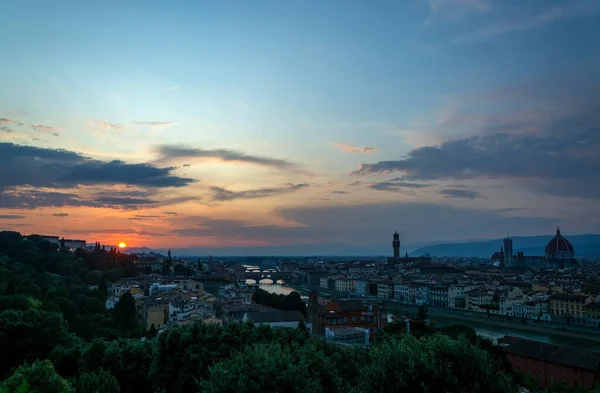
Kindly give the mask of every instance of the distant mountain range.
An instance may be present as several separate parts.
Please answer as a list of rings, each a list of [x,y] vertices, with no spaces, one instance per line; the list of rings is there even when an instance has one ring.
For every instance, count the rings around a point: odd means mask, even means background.
[[[350,245],[337,243],[327,244],[298,244],[274,246],[211,248],[192,247],[171,249],[172,255],[178,257],[198,257],[205,258],[211,255],[218,257],[228,256],[233,257],[269,257],[273,256],[286,257],[360,256],[381,257],[389,257],[392,253],[391,242],[369,245]],[[496,239],[492,240],[476,240],[470,241],[441,243],[432,245],[418,245],[414,251],[409,252],[409,256],[419,256],[427,253],[433,256],[441,257],[445,256],[468,257],[489,257],[501,248],[503,239]],[[513,244],[514,252],[522,251],[527,255],[543,255],[546,244],[553,237],[547,236],[513,237]],[[576,256],[600,256],[600,235],[575,235],[566,237],[574,245]],[[144,247],[140,248],[127,248],[126,253],[157,252],[166,256],[168,249],[154,249]],[[401,255],[405,253],[403,248]]]
[[[446,243],[434,245],[430,245],[419,248],[408,254],[411,256],[419,256],[427,253],[433,256],[441,257],[445,256],[464,257],[490,257],[494,252],[499,251],[502,246],[503,239],[496,239],[485,241],[454,243]],[[526,255],[535,256],[544,255],[546,245],[552,238],[552,236],[532,236],[528,237],[512,237],[513,241],[513,248],[514,252],[522,251]],[[587,235],[575,235],[566,237],[574,247],[576,256],[596,256],[600,255],[600,235],[591,234]]]

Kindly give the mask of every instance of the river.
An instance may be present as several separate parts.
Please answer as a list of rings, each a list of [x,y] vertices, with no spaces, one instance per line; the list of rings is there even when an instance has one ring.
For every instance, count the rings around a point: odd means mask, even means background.
[[[287,295],[295,290],[288,286],[287,287],[281,279],[274,283],[271,279],[264,279],[259,282],[259,288],[268,292],[273,293]],[[247,284],[256,284],[256,280],[248,279],[246,281]]]

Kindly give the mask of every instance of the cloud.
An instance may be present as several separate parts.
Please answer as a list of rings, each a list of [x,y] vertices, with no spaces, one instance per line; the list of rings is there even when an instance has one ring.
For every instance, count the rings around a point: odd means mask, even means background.
[[[194,180],[173,175],[174,167],[160,168],[146,163],[132,164],[117,160],[107,162],[93,159],[71,151],[42,148],[5,143],[0,143],[0,190],[8,187],[25,186],[55,188],[74,188],[80,185],[96,185],[101,184],[108,185],[121,184],[137,186],[160,188],[171,187],[183,187],[194,182]]]
[[[101,228],[99,229],[63,229],[61,233],[76,235],[87,235],[87,236],[108,234],[113,235],[130,235],[159,237],[169,235],[165,232],[151,232],[138,228],[119,228],[109,229]]]
[[[403,193],[409,195],[414,195],[414,189],[425,188],[430,186],[426,184],[414,183],[406,182],[402,181],[398,181],[398,179],[390,179],[392,180],[382,182],[372,183],[368,185],[368,187],[375,190],[384,191],[396,192]]]
[[[23,123],[18,121],[13,120],[6,118],[0,118],[0,124],[8,124],[16,126],[23,126]]]
[[[106,207],[116,207],[114,206],[126,207],[133,206],[133,208],[143,205],[150,205],[158,203],[156,200],[145,198],[135,198],[129,197],[107,196],[105,197],[94,198],[94,202],[97,204]]]
[[[446,198],[458,198],[475,199],[481,197],[480,193],[472,190],[462,189],[443,189],[445,190],[440,190],[438,193]]]
[[[219,187],[212,187],[209,189],[213,192],[212,199],[216,201],[229,201],[237,199],[250,199],[263,198],[272,196],[285,194],[296,191],[309,186],[306,182],[299,184],[288,184],[282,187],[266,188],[238,191],[232,191]]]
[[[429,16],[426,23],[431,23],[437,19],[447,23],[454,23],[459,21],[469,14],[483,14],[488,12],[491,8],[491,3],[486,0],[427,0],[430,12]]]
[[[350,192],[349,191],[341,190],[335,190],[330,193],[335,194],[342,195],[346,194],[350,194]]]
[[[0,192],[0,208],[23,209],[34,209],[40,207],[90,206],[97,207],[94,203],[80,199],[79,196],[71,193],[49,192],[33,190],[6,190]]]
[[[345,152],[354,153],[372,153],[378,150],[374,147],[359,147],[347,144],[340,142],[338,142],[333,145],[335,146],[341,150]]]
[[[179,214],[175,212],[171,212],[165,211],[166,212],[161,212],[166,215],[170,215],[175,216]]]
[[[525,134],[497,133],[450,140],[438,146],[426,146],[411,151],[405,158],[361,165],[353,174],[360,175],[398,171],[405,174],[404,178],[411,181],[424,180],[501,179],[519,181],[521,186],[541,192],[557,195],[567,195],[588,198],[600,198],[600,154],[600,116],[595,114],[568,117],[554,123],[541,132]]]
[[[112,124],[104,121],[99,120],[95,120],[91,122],[91,125],[102,128],[107,129],[117,130],[121,130],[125,128],[124,127],[119,125]]]
[[[6,126],[0,126],[0,132],[7,133],[13,133],[16,132],[12,129]]]
[[[173,126],[178,125],[178,123],[170,122],[143,122],[137,121],[139,122],[134,122],[134,124],[139,125],[155,127],[169,127]]]
[[[478,30],[472,33],[460,36],[452,40],[452,43],[456,44],[482,41],[490,39],[500,35],[521,31],[539,28],[561,20],[592,15],[597,11],[597,2],[590,0],[576,0],[565,2],[546,9],[543,11],[531,17],[519,20],[513,20],[506,22],[494,24]]]
[[[32,129],[37,132],[47,133],[51,133],[55,136],[59,136],[59,135],[56,131],[58,130],[54,128],[53,127],[40,124],[31,124]]]
[[[159,218],[163,217],[162,216],[156,215],[135,215],[135,216],[128,219],[133,220],[153,220]]]
[[[225,149],[217,149],[207,150],[199,148],[188,148],[183,146],[165,145],[161,145],[156,148],[157,153],[161,156],[161,161],[167,161],[172,159],[183,158],[218,159],[227,162],[235,162],[244,163],[276,168],[282,170],[297,170],[298,168],[296,164],[286,160],[258,156],[248,155],[244,153]]]
[[[20,215],[13,215],[9,214],[7,215],[0,215],[0,219],[8,220],[15,219],[22,219],[27,217]]]
[[[52,214],[52,216],[57,217],[67,217],[68,215],[68,213],[54,213],[56,214]]]

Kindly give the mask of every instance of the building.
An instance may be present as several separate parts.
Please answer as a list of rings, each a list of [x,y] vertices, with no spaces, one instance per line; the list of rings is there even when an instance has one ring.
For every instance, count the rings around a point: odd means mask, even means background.
[[[355,292],[356,287],[355,286],[355,280],[347,277],[341,276],[335,278],[335,290],[342,292]]]
[[[415,290],[414,286],[408,283],[396,283],[394,286],[394,300],[401,303],[406,304],[415,304]]]
[[[355,283],[355,293],[360,296],[368,296],[369,290],[369,282],[366,280],[356,280]]]
[[[482,306],[491,304],[493,300],[493,295],[489,294],[486,290],[475,289],[465,293],[465,297],[466,309],[473,311],[485,311],[480,307]]]
[[[164,306],[159,304],[150,306],[146,310],[146,328],[150,329],[153,325],[157,330],[164,326],[166,322],[166,317],[167,313]]]
[[[412,263],[431,263],[431,257],[427,255],[418,257],[409,257],[407,252],[405,253],[405,257],[403,258],[400,257],[400,242],[399,235],[396,231],[393,235],[393,240],[392,244],[393,248],[393,257],[387,258],[388,266],[392,267],[396,269],[400,269],[407,264]]]
[[[589,303],[585,306],[584,313],[586,320],[586,325],[593,327],[600,327],[600,302],[592,302],[594,303]]]
[[[549,241],[545,249],[545,256],[548,261],[549,266],[561,269],[565,268],[577,263],[573,246],[561,233],[558,226],[555,237]]]
[[[414,286],[414,296],[415,304],[419,306],[425,305],[429,304],[430,290],[430,285],[426,283],[422,283]]]
[[[236,264],[233,269],[234,270],[235,280],[238,282],[245,282],[246,278],[246,267],[240,264]]]
[[[345,327],[329,327],[325,329],[325,339],[329,343],[346,346],[367,346],[369,343],[369,331],[370,330],[358,327]]]
[[[535,341],[510,337],[506,337],[498,340],[498,345],[502,348],[513,368],[533,377],[541,388],[547,389],[556,383],[562,383],[572,387],[590,388],[599,377],[600,353],[574,349]]]
[[[497,265],[501,268],[515,268],[520,269],[536,267],[539,268],[547,268],[562,269],[576,266],[578,262],[575,258],[575,252],[572,245],[561,233],[557,226],[556,235],[546,244],[544,256],[525,256],[523,252],[518,252],[514,256],[512,239],[508,238],[503,240],[503,246],[499,252],[495,252],[491,258],[492,264]]]
[[[433,306],[433,307],[446,308],[448,307],[448,301],[449,297],[448,296],[449,290],[448,286],[436,284],[438,285],[432,285],[429,289],[429,304]]]
[[[256,326],[259,325],[268,325],[275,328],[297,328],[300,322],[305,320],[304,316],[298,311],[287,311],[276,310],[272,311],[262,311],[246,312],[241,321],[252,323]]]
[[[387,323],[387,315],[375,304],[364,304],[360,301],[354,300],[333,300],[320,310],[317,321],[319,331],[325,332],[325,328],[348,327],[358,327],[368,329],[369,333],[369,340],[371,341],[376,333],[385,327]]]
[[[505,238],[503,241],[503,246],[504,266],[507,267],[512,267],[513,265],[513,243],[511,238]]]
[[[329,278],[326,276],[320,278],[320,288],[327,289],[328,289],[329,284],[328,283]]]
[[[586,317],[585,310],[585,306],[592,302],[593,300],[592,296],[577,294],[560,294],[550,297],[550,311],[553,316],[559,316],[569,320],[569,322],[581,323],[585,323]]]
[[[392,299],[394,295],[394,282],[390,280],[379,280],[377,283],[377,298],[385,300]]]

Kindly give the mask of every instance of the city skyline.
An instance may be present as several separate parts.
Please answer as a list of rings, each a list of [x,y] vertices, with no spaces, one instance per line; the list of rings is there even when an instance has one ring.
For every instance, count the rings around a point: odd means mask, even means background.
[[[558,225],[570,235],[600,232],[600,218],[594,214],[600,206],[600,55],[594,38],[600,35],[600,5],[593,1],[538,1],[444,0],[382,1],[376,8],[359,1],[322,3],[314,1],[211,2],[105,1],[100,4],[8,0],[0,4],[5,19],[0,34],[9,38],[1,46],[5,58],[0,67],[0,230],[47,234],[136,247],[259,247],[298,244],[339,244],[367,245],[386,241],[396,229],[404,244],[552,234]]]

